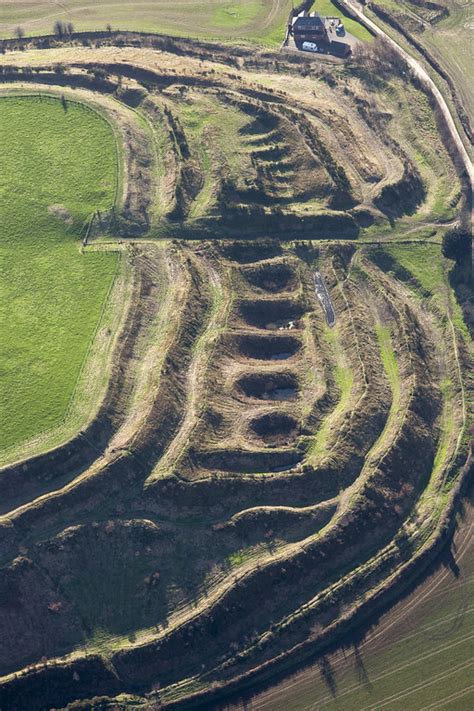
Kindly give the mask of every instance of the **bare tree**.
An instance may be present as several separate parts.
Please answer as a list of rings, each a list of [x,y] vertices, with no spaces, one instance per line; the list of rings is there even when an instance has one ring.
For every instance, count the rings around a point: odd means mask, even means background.
[[[66,24],[62,21],[61,20],[57,20],[54,24],[54,34],[59,38],[61,38],[66,34],[67,30]]]
[[[66,30],[67,28],[67,33],[70,37],[74,32],[74,26],[72,22],[68,22],[67,25]]]
[[[25,35],[25,31],[24,31],[23,27],[19,26],[18,25],[15,29],[14,33],[15,35],[18,39],[22,39]]]
[[[366,76],[383,76],[396,75],[403,76],[407,74],[408,68],[406,62],[388,40],[384,38],[377,37],[371,44],[359,43],[354,47],[352,57],[354,64],[364,68],[370,73]]]
[[[106,27],[107,32],[110,34],[112,33],[112,26],[109,22]]]

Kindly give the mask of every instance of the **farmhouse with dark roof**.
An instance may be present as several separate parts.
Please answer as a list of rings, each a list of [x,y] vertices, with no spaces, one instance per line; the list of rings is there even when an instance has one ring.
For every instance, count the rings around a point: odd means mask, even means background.
[[[328,41],[328,35],[327,18],[322,17],[317,13],[301,14],[295,17],[292,22],[291,31],[294,37],[295,42],[297,45],[305,41],[314,42]]]

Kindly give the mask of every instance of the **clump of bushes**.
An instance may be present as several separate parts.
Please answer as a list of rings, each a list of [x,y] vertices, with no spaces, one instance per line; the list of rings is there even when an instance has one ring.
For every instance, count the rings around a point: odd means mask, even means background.
[[[362,68],[369,73],[364,76],[377,76],[388,77],[392,75],[404,76],[408,74],[409,70],[407,63],[404,59],[397,51],[390,41],[382,37],[378,37],[371,43],[359,43],[354,47],[352,56],[353,64]]]
[[[459,226],[454,227],[454,228],[447,230],[443,237],[443,242],[442,247],[443,255],[447,258],[455,260],[458,265],[471,253],[472,245],[472,237],[469,231]]]
[[[68,38],[66,37],[71,37],[74,32],[74,26],[72,22],[64,22],[58,19],[54,24],[53,29],[55,36],[59,39]]]

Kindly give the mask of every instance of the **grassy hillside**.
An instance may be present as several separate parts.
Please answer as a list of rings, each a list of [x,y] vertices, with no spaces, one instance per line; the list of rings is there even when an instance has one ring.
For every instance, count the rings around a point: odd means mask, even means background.
[[[433,26],[427,29],[423,35],[423,39],[434,54],[436,58],[444,64],[456,83],[456,87],[469,115],[472,117],[474,110],[474,89],[472,80],[472,68],[474,60],[474,51],[472,37],[474,22],[472,4],[453,0],[447,0],[446,4],[450,12],[449,16]]]
[[[392,0],[378,0],[378,4],[387,11],[427,49],[430,54],[447,72],[454,82],[456,92],[468,115],[472,117],[474,109],[474,90],[471,78],[474,59],[474,52],[472,39],[473,17],[472,3],[455,0],[443,0],[437,2],[437,9],[427,7],[422,3],[417,3],[406,0],[399,2]]]
[[[201,0],[170,2],[166,0],[155,2],[112,2],[108,0],[92,3],[86,9],[83,2],[72,0],[66,4],[47,5],[37,0],[31,2],[2,2],[2,14],[0,24],[0,36],[12,36],[16,26],[21,25],[28,34],[43,34],[50,33],[56,20],[72,22],[77,30],[105,30],[109,22],[116,29],[147,31],[195,37],[212,37],[220,40],[238,38],[257,40],[263,43],[277,45],[283,40],[286,22],[291,6],[289,0],[214,0],[207,2]]]
[[[94,210],[110,208],[114,199],[116,162],[113,133],[107,123],[97,114],[77,104],[68,102],[66,111],[59,100],[16,97],[1,99],[0,142],[2,146],[2,168],[0,176],[0,297],[1,309],[0,368],[2,379],[0,402],[0,441],[2,450],[12,447],[60,424],[65,416],[117,267],[117,256],[104,253],[82,255],[79,249],[78,237],[84,222]]]
[[[366,41],[371,41],[372,35],[358,22],[342,13],[340,9],[330,0],[315,0],[311,11],[315,11],[324,16],[335,17],[342,17],[345,29],[359,39]]]

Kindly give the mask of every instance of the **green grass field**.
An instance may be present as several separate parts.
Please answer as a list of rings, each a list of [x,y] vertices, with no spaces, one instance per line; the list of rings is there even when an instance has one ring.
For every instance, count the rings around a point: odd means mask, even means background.
[[[474,16],[472,3],[455,0],[448,0],[447,4],[450,12],[449,16],[426,31],[426,36],[424,40],[437,59],[443,63],[454,80],[458,92],[471,119],[474,111],[474,88],[472,78],[472,68],[474,64],[474,45],[472,37],[474,26]]]
[[[315,11],[319,13],[323,16],[341,17],[343,21],[346,30],[359,39],[365,41],[372,41],[372,35],[358,22],[345,15],[341,11],[331,0],[315,0],[311,11]]]
[[[40,433],[56,428],[64,419],[117,268],[117,255],[102,253],[80,254],[79,233],[85,221],[94,210],[111,208],[114,199],[116,176],[116,153],[113,133],[107,122],[95,112],[80,104],[68,102],[65,110],[58,99],[29,97],[0,98],[0,143],[2,147],[0,178],[0,372],[2,385],[0,395],[0,452],[31,439]]]
[[[0,36],[12,36],[16,27],[21,26],[28,35],[51,33],[56,20],[72,22],[76,30],[105,30],[108,23],[115,29],[146,31],[185,36],[216,38],[227,40],[235,38],[246,39],[277,46],[283,40],[286,22],[291,6],[290,0],[211,0],[206,2],[202,0],[180,0],[172,3],[167,0],[128,3],[121,0],[113,3],[109,0],[91,3],[86,7],[78,0],[71,0],[66,3],[46,4],[42,0],[22,1],[1,1]]]
[[[113,3],[109,0],[102,0],[86,7],[78,0],[49,5],[40,0],[25,1],[1,0],[0,37],[12,37],[17,27],[23,28],[27,35],[48,34],[52,32],[55,21],[72,22],[76,30],[105,30],[109,23],[113,29],[152,32],[200,38],[218,39],[223,41],[236,40],[248,40],[262,45],[277,46],[282,42],[291,5],[290,0],[181,0],[172,3],[167,0],[128,3],[121,0]],[[344,17],[344,23],[348,31],[360,39],[369,41],[372,37],[363,26],[348,17]],[[329,0],[316,0],[312,9],[324,15],[341,16],[341,11]]]

